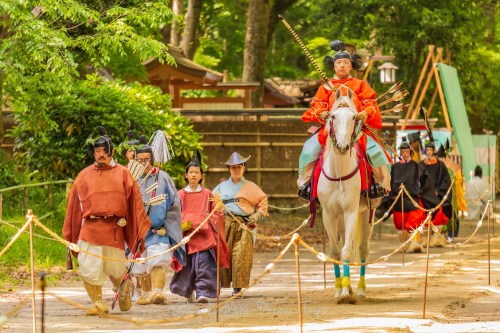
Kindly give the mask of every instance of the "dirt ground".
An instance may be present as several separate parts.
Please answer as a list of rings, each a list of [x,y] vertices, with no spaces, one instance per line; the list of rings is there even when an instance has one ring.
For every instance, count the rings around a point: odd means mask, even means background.
[[[304,248],[300,249],[300,273],[303,332],[500,332],[500,224],[492,221],[496,228],[495,236],[491,238],[490,284],[488,274],[488,231],[486,220],[470,243],[460,246],[430,249],[429,271],[424,315],[424,292],[426,265],[426,254],[394,254],[385,261],[370,265],[367,269],[367,298],[355,304],[338,304],[333,298],[333,269],[329,263],[326,269],[326,290],[323,278],[323,263]],[[46,296],[44,332],[250,332],[300,332],[298,305],[298,288],[293,246],[274,269],[255,286],[250,288],[243,299],[237,299],[220,309],[218,323],[212,304],[206,305],[187,303],[183,298],[170,294],[167,305],[134,305],[129,312],[121,313],[116,306],[112,313],[120,318],[169,319],[208,310],[206,315],[171,324],[147,324],[140,326],[115,320],[95,317],[86,317],[81,310],[65,304],[50,296]],[[370,259],[375,259],[388,254],[400,244],[392,224],[389,220],[375,227],[372,239]],[[278,243],[258,240],[257,244],[258,250],[254,258],[253,277],[257,277],[288,242],[283,240]],[[88,297],[77,277],[48,287],[50,291],[86,306],[90,305]],[[299,225],[306,213],[302,211],[284,216],[280,219],[270,218],[268,224],[258,231],[266,235],[284,234]],[[33,332],[31,302],[27,303],[15,317],[9,317],[0,332]],[[0,314],[6,315],[22,298],[32,292],[28,289],[0,295]],[[305,228],[299,232],[309,242],[318,242],[314,247],[322,252],[322,226],[320,222],[313,229]],[[460,236],[454,241],[462,242],[471,235],[478,221],[461,221]],[[111,286],[108,282],[105,286],[105,298],[111,302],[112,295]],[[37,301],[38,332],[42,332],[40,314],[40,297]],[[358,270],[354,267],[351,271],[353,287],[357,284]],[[221,301],[226,300],[231,292],[228,288],[221,291]]]

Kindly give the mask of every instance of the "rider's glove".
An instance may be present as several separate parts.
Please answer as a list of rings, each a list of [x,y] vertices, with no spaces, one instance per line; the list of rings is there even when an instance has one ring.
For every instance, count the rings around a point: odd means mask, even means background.
[[[366,111],[363,111],[359,112],[357,117],[364,123],[365,123],[368,117],[368,115]]]
[[[319,113],[319,117],[324,120],[329,116],[329,111],[322,111]]]

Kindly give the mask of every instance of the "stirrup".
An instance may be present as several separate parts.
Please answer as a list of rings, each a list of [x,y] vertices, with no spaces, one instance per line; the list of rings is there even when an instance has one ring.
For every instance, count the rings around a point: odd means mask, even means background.
[[[302,185],[299,187],[298,194],[299,198],[301,198],[308,201],[310,200],[310,197],[311,187],[309,182],[308,184]]]
[[[387,193],[385,189],[383,188],[381,184],[377,183],[373,183],[370,188],[369,193],[369,198],[371,199],[375,199],[384,197]]]

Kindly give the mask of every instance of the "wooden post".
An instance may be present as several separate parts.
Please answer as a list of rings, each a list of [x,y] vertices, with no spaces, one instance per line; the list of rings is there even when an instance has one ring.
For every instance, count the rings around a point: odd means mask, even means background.
[[[401,220],[402,225],[401,227],[402,237],[401,237],[404,243],[405,237],[404,237],[405,229],[404,208],[404,192],[403,190],[401,197],[401,212],[402,222]],[[402,252],[402,265],[403,267],[405,263],[404,259],[404,256],[405,250],[403,245]]]
[[[219,215],[217,219],[217,241],[216,268],[216,279],[217,283],[216,294],[217,295],[216,302],[216,322],[220,321],[219,320],[219,315],[220,283],[220,254],[221,224],[224,225],[222,224],[224,223],[220,223],[223,218],[222,212],[218,212]]]
[[[0,193],[0,221],[2,218],[2,214],[3,214],[2,210],[3,204],[3,200],[2,193]]]
[[[431,111],[435,102],[437,95],[438,91],[436,86],[435,88],[427,111],[427,117],[430,117]]]
[[[440,78],[439,71],[436,65],[435,67],[434,65],[433,69],[436,80],[438,90],[440,98],[446,125],[448,130],[452,130],[451,122],[450,121],[446,102]]]
[[[300,332],[302,333],[303,331],[303,323],[302,312],[301,293],[300,272],[299,253],[298,244],[298,240],[296,240],[294,246],[295,244],[295,256],[297,277],[298,285],[298,308],[299,314]]]
[[[491,237],[490,228],[491,224],[490,222],[491,212],[490,208],[491,204],[491,200],[488,200],[486,209],[488,210],[488,285],[491,285],[491,247],[490,243]]]
[[[425,274],[424,293],[423,315],[422,318],[425,319],[426,303],[426,299],[427,285],[428,277],[429,257],[429,251],[430,237],[432,225],[431,220],[424,224],[424,228],[427,223],[428,228],[427,229],[428,231],[426,249],[426,270]]]
[[[402,129],[404,130],[406,126],[406,123],[409,118],[409,117],[413,110],[414,104],[416,100],[422,82],[428,65],[434,52],[434,45],[429,45],[429,51],[416,86],[414,93],[413,93],[411,102],[406,112],[404,124]]]
[[[431,81],[433,76],[435,76],[435,74],[434,70],[437,63],[441,58],[443,49],[438,47],[437,51],[437,55],[434,59],[434,55],[432,55],[432,62],[431,67],[428,73],[427,78],[422,91],[419,98],[414,110],[412,110],[411,120],[417,119],[418,111],[421,106],[429,85]]]

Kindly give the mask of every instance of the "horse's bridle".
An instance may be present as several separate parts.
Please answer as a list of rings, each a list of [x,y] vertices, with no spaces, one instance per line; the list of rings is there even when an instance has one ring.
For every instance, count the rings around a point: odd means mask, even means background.
[[[364,133],[361,131],[363,122],[356,118],[353,132],[351,136],[351,140],[349,143],[349,150],[351,150],[354,145]],[[340,154],[335,134],[335,132],[333,124],[333,118],[329,116],[328,115],[327,120],[329,117],[329,135],[332,141],[333,148],[335,152],[335,153]]]
[[[356,118],[353,132],[351,135],[351,140],[349,143],[349,151],[351,151],[355,144],[363,134],[361,130],[363,124],[360,120]],[[330,181],[338,181],[342,182],[351,178],[358,172],[359,168],[359,164],[357,162],[355,168],[352,172],[347,175],[338,178],[334,178],[327,175],[323,167],[323,163],[321,163],[321,171],[326,178]],[[328,115],[327,120],[329,117],[329,133],[335,153],[340,154],[340,153],[336,139],[335,132],[333,124],[333,118]]]

